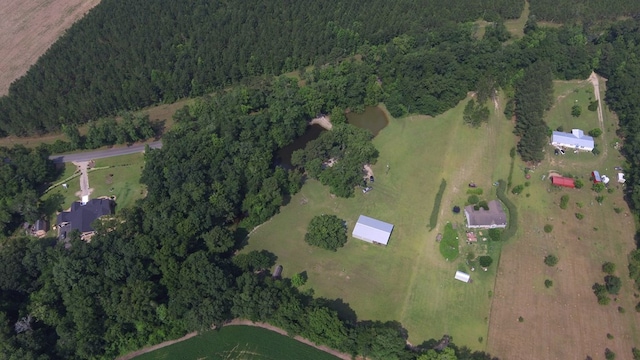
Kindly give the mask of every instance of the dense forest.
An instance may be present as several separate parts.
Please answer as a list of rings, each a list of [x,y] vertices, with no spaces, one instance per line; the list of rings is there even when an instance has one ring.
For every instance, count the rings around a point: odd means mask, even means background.
[[[530,12],[535,15],[538,19],[548,21],[559,23],[565,23],[580,22],[588,24],[603,20],[614,20],[623,17],[630,17],[637,16],[640,12],[640,2],[632,0],[593,0],[589,1],[579,0],[529,0],[530,6]]]
[[[319,114],[331,114],[336,127],[294,155],[293,164],[325,183],[337,196],[351,196],[363,163],[375,161],[377,154],[368,134],[344,123],[344,111],[357,111],[383,101],[394,117],[412,113],[436,115],[456,105],[470,91],[476,91],[480,107],[500,88],[509,98],[510,116],[515,114],[520,156],[526,161],[540,161],[548,130],[542,116],[549,105],[550,80],[584,78],[594,69],[609,79],[606,101],[620,117],[625,156],[629,162],[628,176],[629,200],[635,210],[640,208],[640,108],[637,102],[640,87],[632,80],[640,77],[640,23],[632,20],[616,23],[599,35],[586,26],[568,25],[557,29],[540,27],[533,16],[526,24],[524,38],[512,42],[501,20],[519,16],[524,4],[511,1],[431,1],[419,6],[410,1],[323,2],[303,3],[266,2],[150,2],[130,3],[105,0],[52,47],[24,77],[12,84],[9,95],[0,99],[0,127],[5,135],[65,131],[73,148],[90,148],[106,143],[127,142],[153,135],[148,119],[128,117],[120,124],[109,118],[93,124],[87,137],[80,137],[74,126],[92,119],[156,103],[213,92],[175,113],[176,126],[163,138],[164,148],[147,152],[142,179],[148,189],[148,197],[100,225],[90,244],[73,238],[69,250],[52,239],[28,240],[18,236],[5,239],[0,249],[0,357],[11,359],[66,359],[109,358],[238,317],[272,323],[290,332],[348,353],[376,359],[491,359],[489,355],[449,346],[444,352],[434,352],[435,339],[408,350],[402,324],[364,321],[334,310],[332,299],[320,299],[298,292],[288,280],[273,280],[267,270],[275,264],[275,255],[263,251],[236,256],[249,230],[267,220],[300,189],[304,179],[300,170],[277,167],[276,152],[304,133],[308,120]],[[43,211],[37,197],[55,175],[46,147],[1,149],[0,177],[5,185],[0,196],[0,221],[4,235],[12,235],[23,220],[34,221]],[[475,39],[470,21],[482,18],[495,22],[482,39]],[[302,87],[292,78],[270,76],[292,70],[300,70]],[[338,159],[336,170],[322,165],[331,158]],[[628,15],[614,6],[606,16]],[[304,65],[318,65],[305,72]]]

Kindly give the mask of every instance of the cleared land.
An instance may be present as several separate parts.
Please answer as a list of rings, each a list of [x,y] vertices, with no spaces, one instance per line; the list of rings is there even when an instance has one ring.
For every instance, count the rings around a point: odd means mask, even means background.
[[[0,23],[0,63],[0,95],[4,95],[8,92],[9,86],[13,81],[26,73],[29,68],[73,23],[79,19],[100,2],[99,0],[51,0],[47,1],[29,0],[5,0],[0,3],[0,13],[3,14]]]
[[[465,264],[466,254],[471,250],[477,255],[489,253],[498,261],[499,248],[488,244],[464,245],[459,249],[462,255],[454,262],[447,261],[440,253],[436,237],[448,221],[458,227],[462,237],[463,214],[454,215],[451,210],[453,205],[465,205],[467,183],[474,182],[485,189],[485,197],[495,196],[494,181],[507,176],[509,167],[509,150],[514,144],[514,136],[497,136],[511,133],[512,124],[502,117],[492,118],[489,124],[477,130],[463,125],[462,114],[466,101],[462,101],[457,107],[438,117],[412,116],[401,119],[391,119],[388,127],[381,131],[374,141],[380,152],[379,162],[372,167],[376,177],[373,191],[366,194],[357,191],[355,198],[345,199],[335,198],[318,182],[310,180],[280,213],[252,233],[245,251],[266,249],[278,255],[278,262],[284,266],[284,277],[306,270],[310,279],[305,287],[314,289],[316,296],[340,299],[357,313],[361,320],[398,320],[409,330],[409,341],[414,344],[446,334],[452,335],[456,343],[478,349],[484,348],[487,331],[491,292],[494,286],[495,264],[487,272],[479,271],[471,272],[473,284],[465,284],[453,279],[456,269],[470,271]],[[312,217],[324,213],[334,214],[347,221],[350,234],[359,215],[364,214],[394,224],[395,228],[387,247],[376,246],[351,238],[344,247],[335,252],[309,247],[303,240],[307,225]],[[437,228],[428,231],[429,219],[442,178],[448,183],[441,204]]]
[[[257,327],[247,326],[227,326],[218,331],[210,331],[176,344],[136,357],[136,359],[146,360],[159,359],[179,359],[192,360],[201,359],[218,359],[222,360],[233,359],[243,359],[250,360],[254,359],[267,360],[294,359],[325,360],[338,359],[331,355],[278,333]]]
[[[604,348],[610,348],[621,358],[631,358],[631,347],[640,345],[640,317],[633,308],[637,302],[627,270],[627,255],[634,246],[634,219],[623,199],[623,186],[616,183],[615,166],[622,166],[625,161],[615,148],[617,120],[607,109],[603,109],[605,133],[595,141],[603,148],[600,156],[584,153],[575,154],[569,150],[565,155],[554,156],[552,147],[547,148],[547,159],[531,174],[530,185],[517,197],[511,197],[518,209],[521,220],[519,232],[503,249],[493,300],[489,330],[488,350],[504,359],[584,359],[588,354],[595,359],[604,358]],[[547,122],[552,129],[562,125],[566,131],[572,127],[588,130],[599,126],[596,113],[586,110],[590,98],[594,98],[592,85],[586,81],[555,82],[556,103],[547,116]],[[617,266],[617,274],[623,281],[623,290],[608,306],[599,306],[591,288],[595,282],[603,283],[602,263],[606,261],[613,261]],[[552,171],[565,175],[572,174],[581,178],[586,185],[581,189],[551,188],[547,175]],[[613,193],[603,192],[604,200],[601,206],[595,199],[596,193],[592,191],[589,176],[594,169],[612,178],[609,188],[613,189]],[[523,164],[517,161],[513,178],[514,185],[525,184]],[[560,261],[556,267],[548,267],[542,261],[547,254],[557,255]],[[571,106],[580,104],[584,110],[579,118],[571,117]],[[559,206],[561,196],[567,194],[570,198],[568,208],[563,211]],[[545,224],[554,225],[550,234],[543,231]],[[551,289],[544,286],[545,278],[554,281]],[[576,218],[575,213],[584,214],[582,221]],[[626,310],[625,314],[618,312],[618,305]],[[599,89],[604,94],[603,81]],[[607,339],[607,333],[613,335],[613,339]],[[621,212],[617,214],[613,208],[619,208]]]

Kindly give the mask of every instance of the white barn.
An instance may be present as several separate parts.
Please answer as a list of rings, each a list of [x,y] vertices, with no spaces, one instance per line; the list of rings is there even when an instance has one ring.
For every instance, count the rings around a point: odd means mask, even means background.
[[[563,147],[586,151],[591,151],[594,149],[595,145],[593,137],[584,134],[583,130],[577,129],[572,129],[572,133],[566,133],[557,131],[553,131],[551,145],[558,147]]]
[[[362,215],[361,214],[354,228],[352,234],[353,237],[370,243],[376,244],[387,245],[390,236],[394,226],[391,224],[375,219]]]
[[[460,271],[456,271],[455,275],[455,279],[463,282],[468,283],[470,280],[470,275],[466,273]]]

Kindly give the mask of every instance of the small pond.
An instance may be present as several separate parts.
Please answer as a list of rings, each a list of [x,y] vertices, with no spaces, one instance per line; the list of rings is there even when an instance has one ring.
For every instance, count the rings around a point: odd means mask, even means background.
[[[277,152],[277,163],[281,166],[287,169],[292,169],[291,158],[293,152],[300,149],[304,149],[308,142],[317,139],[320,135],[325,129],[318,125],[309,125],[303,135],[294,140],[292,143],[284,147]]]
[[[375,136],[383,129],[387,126],[389,122],[387,117],[385,113],[378,107],[366,107],[364,113],[357,113],[351,112],[346,115],[349,123],[357,127],[368,130]]]

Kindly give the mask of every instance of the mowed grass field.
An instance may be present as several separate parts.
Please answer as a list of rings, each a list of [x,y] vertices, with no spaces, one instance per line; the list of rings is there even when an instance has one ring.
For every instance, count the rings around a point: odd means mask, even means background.
[[[634,308],[638,300],[628,275],[627,255],[634,247],[635,220],[623,199],[623,186],[616,183],[617,173],[613,168],[624,164],[624,159],[615,148],[617,121],[613,114],[604,108],[604,134],[595,140],[603,153],[598,156],[588,153],[553,155],[553,147],[547,146],[547,158],[531,174],[532,178],[526,181],[523,170],[525,165],[517,160],[513,178],[513,185],[531,183],[520,195],[512,198],[518,209],[521,221],[518,235],[503,247],[492,307],[488,350],[502,359],[584,359],[588,355],[596,359],[603,359],[606,347],[612,350],[622,359],[631,359],[631,348],[640,346],[640,317]],[[578,127],[586,131],[599,126],[596,113],[586,110],[588,98],[593,96],[593,87],[585,81],[555,82],[556,104],[547,114],[546,121],[552,129],[562,125],[566,131]],[[623,284],[621,293],[607,306],[598,305],[591,288],[595,282],[603,283],[604,273],[600,270],[604,261],[614,262]],[[583,189],[553,188],[547,178],[550,171],[578,176],[585,182]],[[597,194],[591,190],[590,174],[594,169],[612,178],[609,188],[614,192],[602,192],[604,199],[601,206],[595,199]],[[548,267],[542,262],[547,254],[555,254],[560,260],[556,267]],[[571,117],[570,112],[577,99],[583,109],[580,118]],[[565,211],[558,206],[562,195],[569,195],[569,204]],[[553,226],[552,233],[545,233],[543,229],[547,223]],[[543,286],[546,279],[554,281],[551,289]],[[600,79],[601,96],[604,97],[604,81]],[[575,213],[583,213],[583,220],[576,219]],[[625,313],[619,312],[618,307],[622,307]],[[609,332],[614,339],[606,338]],[[619,214],[613,208],[621,209]]]
[[[270,360],[293,359],[318,360],[328,360],[337,359],[336,357],[286,336],[262,328],[247,326],[228,326],[216,331],[208,331],[188,340],[136,357],[140,360],[162,360],[166,359],[197,360],[201,359],[214,360]]]
[[[114,196],[117,205],[116,210],[131,206],[137,200],[144,197],[146,193],[145,186],[139,182],[144,164],[144,154],[140,153],[96,160],[95,167],[88,172],[89,180],[89,186],[93,191],[89,198],[96,198],[104,196]],[[71,163],[66,163],[62,174],[59,178],[59,182],[76,174],[77,176],[67,182],[68,188],[64,189],[61,184],[55,187],[42,197],[44,201],[53,197],[59,197],[64,200],[58,209],[68,209],[72,202],[82,200],[76,194],[80,189],[80,177],[75,165]],[[51,210],[55,212],[56,208]]]
[[[309,180],[278,215],[252,232],[245,251],[265,249],[276,254],[287,278],[300,271],[307,271],[309,278],[306,288],[312,288],[316,296],[342,300],[356,312],[360,320],[398,320],[409,331],[409,341],[414,344],[446,334],[452,335],[456,344],[483,349],[487,335],[488,319],[495,274],[495,264],[486,272],[472,272],[473,283],[467,284],[454,280],[454,275],[465,259],[461,256],[454,262],[447,261],[440,253],[436,237],[448,222],[463,226],[464,216],[451,213],[452,205],[465,205],[467,183],[474,182],[486,190],[485,197],[492,196],[495,191],[491,184],[500,178],[506,178],[509,167],[509,150],[516,141],[510,134],[513,125],[502,116],[492,117],[488,125],[474,130],[462,123],[463,101],[457,107],[438,117],[412,116],[401,119],[390,119],[390,124],[373,140],[381,155],[373,168],[376,180],[372,191],[366,194],[358,191],[351,199],[334,198],[318,181]],[[395,228],[387,247],[372,245],[350,237],[345,247],[333,252],[311,247],[303,241],[307,225],[313,217],[322,214],[335,214],[347,222],[350,235],[359,215],[363,214],[394,224]],[[439,213],[438,227],[429,232],[429,219],[442,178],[447,182]]]

